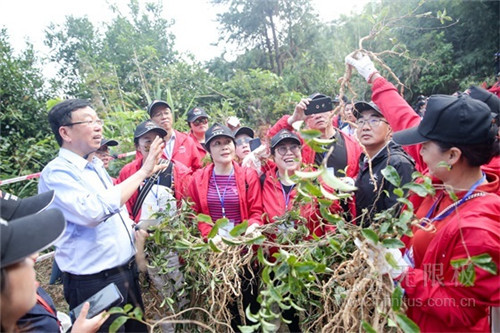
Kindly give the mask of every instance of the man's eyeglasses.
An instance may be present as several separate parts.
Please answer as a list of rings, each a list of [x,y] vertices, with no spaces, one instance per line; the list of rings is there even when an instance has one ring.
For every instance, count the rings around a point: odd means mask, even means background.
[[[381,122],[388,124],[388,122],[381,118],[373,118],[365,119],[361,118],[357,120],[356,123],[359,129],[360,128],[362,127],[366,124],[373,128],[379,126]]]
[[[243,138],[235,140],[236,144],[236,146],[240,146],[244,144],[247,144],[253,139],[248,137],[247,138]]]
[[[208,118],[199,118],[197,119],[192,122],[194,126],[199,126],[201,124],[207,124],[208,122]]]
[[[96,119],[94,120],[90,120],[75,122],[62,125],[63,126],[71,126],[75,125],[84,124],[88,126],[94,126],[96,125],[103,126],[103,121],[100,119]]]
[[[299,145],[295,145],[287,146],[283,145],[276,148],[276,151],[282,156],[286,155],[286,154],[288,150],[292,152],[295,156],[296,155],[299,153],[301,147]]]

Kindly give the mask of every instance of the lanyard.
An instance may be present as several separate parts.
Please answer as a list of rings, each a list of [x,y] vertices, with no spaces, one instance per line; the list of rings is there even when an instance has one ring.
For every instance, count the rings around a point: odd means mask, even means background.
[[[430,216],[433,214],[438,202],[440,201],[440,199],[435,201],[423,220],[428,223],[432,223],[436,221],[440,221],[447,217],[453,212],[453,208],[459,207],[461,205],[465,202],[475,197],[472,193],[475,191],[478,186],[486,180],[486,175],[483,173],[482,177],[472,185],[468,192],[467,192],[463,198],[451,205],[445,208],[441,213],[434,217],[435,218],[430,219]]]
[[[212,175],[213,179],[219,199],[220,203],[221,203],[222,213],[223,218],[225,218],[226,217],[224,203],[226,192],[226,191],[229,186],[231,179],[231,178],[233,175],[234,168],[232,168],[227,181],[226,185],[224,189],[223,195],[221,196],[218,185],[217,184],[215,174],[215,170],[213,170]]]
[[[291,193],[295,185],[296,184],[292,184],[290,189],[287,194],[286,192],[283,184],[279,178],[278,171],[276,171],[276,175],[279,181],[284,199],[285,201],[285,211],[287,211],[289,202],[290,200]]]
[[[55,312],[54,311],[45,300],[37,292],[36,296],[37,300],[37,304],[38,303],[48,312],[53,316],[56,318],[57,322],[59,327],[61,327],[61,324]]]

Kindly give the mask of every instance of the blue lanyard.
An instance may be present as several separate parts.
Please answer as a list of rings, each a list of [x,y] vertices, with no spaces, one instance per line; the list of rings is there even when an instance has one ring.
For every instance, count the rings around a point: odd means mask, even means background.
[[[232,168],[227,181],[226,185],[224,189],[223,195],[221,196],[218,185],[217,184],[215,175],[215,171],[214,168],[212,174],[213,182],[214,182],[221,206],[222,210],[222,215],[224,218],[226,217],[224,203],[226,192],[227,188],[228,188],[231,181],[231,178],[233,175],[234,168]]]
[[[463,203],[469,199],[478,186],[486,180],[486,175],[483,173],[482,177],[472,185],[468,192],[464,196],[463,198],[456,203],[448,207],[440,214],[431,219],[428,218],[433,214],[437,204],[441,200],[436,200],[426,215],[424,219],[432,223],[436,221],[440,221],[447,217],[453,212],[452,208],[456,208],[463,204]]]

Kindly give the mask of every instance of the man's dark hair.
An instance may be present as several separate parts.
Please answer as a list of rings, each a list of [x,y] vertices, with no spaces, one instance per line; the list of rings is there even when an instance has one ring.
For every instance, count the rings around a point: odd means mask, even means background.
[[[69,99],[59,103],[50,109],[48,116],[49,123],[54,134],[57,142],[62,147],[63,140],[59,133],[59,129],[60,127],[70,123],[72,119],[71,114],[73,111],[90,106],[90,102],[88,100],[78,99]]]

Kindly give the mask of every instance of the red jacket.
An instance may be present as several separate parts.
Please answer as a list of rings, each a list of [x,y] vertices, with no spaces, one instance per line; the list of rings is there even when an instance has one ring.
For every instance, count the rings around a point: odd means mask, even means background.
[[[191,170],[182,164],[174,163],[173,168],[174,190],[174,194],[177,201],[179,203],[181,199],[185,198],[187,191],[187,185],[189,184],[191,177]],[[143,157],[141,156],[131,162],[125,165],[121,170],[117,179],[116,184],[119,184],[139,170],[142,166]],[[126,203],[126,206],[129,213],[131,219],[137,223],[139,221],[141,214],[141,209],[135,217],[132,214],[134,206],[137,200],[139,193],[138,188],[129,199]]]
[[[181,163],[190,168],[194,171],[201,168],[202,164],[201,159],[202,159],[198,152],[197,141],[188,136],[187,134],[174,130],[175,134],[175,143],[173,149],[171,158],[175,161]]]
[[[264,211],[266,214],[265,223],[273,223],[275,218],[283,215],[286,213],[285,204],[285,197],[284,197],[280,182],[276,175],[277,173],[277,168],[275,165],[265,173],[265,177],[262,189],[262,198]],[[319,237],[325,233],[318,220],[319,212],[311,203],[305,203],[300,206],[300,210],[301,216],[307,219],[307,226],[312,235],[314,232],[314,234]],[[290,193],[288,208],[291,208],[297,194],[296,188],[293,188]]]
[[[420,123],[421,119],[400,95],[394,85],[381,76],[374,81],[372,88],[372,100],[377,104],[394,131],[395,132],[416,126]],[[424,174],[427,170],[427,166],[424,162],[420,154],[421,144],[402,147],[416,161],[416,169]],[[488,164],[481,166],[481,169],[486,172],[500,173],[500,155],[491,160]],[[500,195],[500,191],[496,193]]]
[[[263,214],[260,180],[255,170],[246,168],[242,168],[235,162],[233,162],[234,172],[238,190],[240,206],[241,221],[248,220],[249,225],[256,223],[262,226],[262,212]],[[207,166],[195,172],[192,177],[192,180],[188,188],[188,195],[192,200],[195,213],[210,215],[207,198],[208,194],[209,181],[212,175],[214,164],[212,163]],[[207,237],[212,228],[210,224],[198,221],[198,227],[203,237]]]
[[[372,100],[380,109],[394,132],[396,132],[416,126],[420,123],[421,119],[414,111],[410,105],[405,101],[399,93],[394,85],[381,76],[374,81],[372,88]],[[403,146],[403,149],[416,161],[416,169],[423,173],[427,168],[420,154],[421,144],[416,144],[418,145]]]
[[[203,159],[207,153],[207,152],[198,140],[194,135],[192,131],[190,131],[186,134],[195,142],[198,153],[200,157],[200,160],[204,160]]]
[[[335,129],[341,134],[344,139],[345,143],[345,147],[347,152],[347,170],[346,175],[351,178],[355,179],[359,170],[359,166],[358,162],[362,150],[358,143],[352,138],[348,135],[338,129]],[[294,131],[292,126],[289,125],[288,122],[289,115],[285,115],[280,119],[278,121],[274,126],[269,129],[268,134],[269,138],[273,137],[276,134],[282,129],[286,129],[290,131]],[[304,141],[298,132],[297,133],[301,141],[302,145],[302,162],[305,164],[314,164],[315,151],[311,147],[304,143]]]
[[[498,270],[495,276],[475,266],[476,279],[473,287],[464,287],[458,281],[458,271],[451,266],[450,261],[454,259],[461,259],[486,253],[490,255],[498,267],[500,267],[500,197],[495,194],[500,188],[499,175],[487,173],[489,183],[478,187],[478,191],[487,192],[486,196],[474,198],[460,205],[456,211],[441,221],[441,225],[425,250],[423,258],[416,263],[416,267],[409,270],[400,285],[406,290],[407,315],[418,324],[422,332],[442,332],[446,331],[461,332],[489,332],[488,315],[490,306],[500,306],[500,276]],[[415,215],[420,218],[424,217],[432,205],[435,197],[428,196],[422,199]],[[440,205],[441,211],[453,200],[447,196],[447,202]],[[466,192],[462,192],[457,196],[462,197]]]

